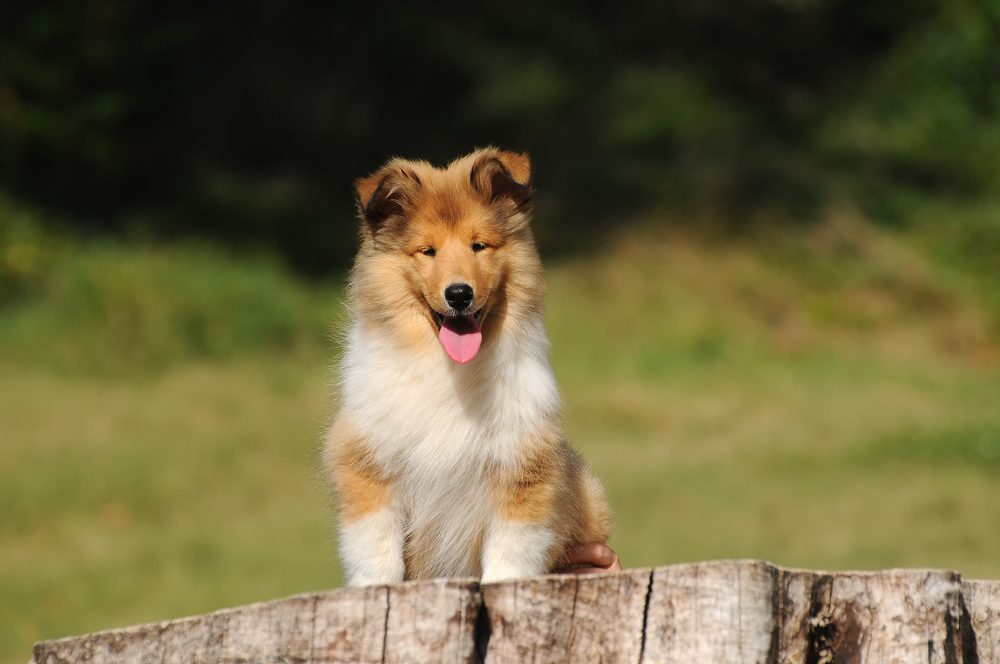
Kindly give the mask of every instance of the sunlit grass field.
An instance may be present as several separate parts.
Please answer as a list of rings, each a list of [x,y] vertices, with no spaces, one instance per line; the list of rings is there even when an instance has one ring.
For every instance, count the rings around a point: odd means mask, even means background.
[[[739,234],[672,232],[668,224],[640,224],[591,253],[549,260],[548,322],[555,368],[564,395],[566,430],[608,485],[617,521],[612,543],[629,567],[732,557],[764,558],[783,565],[821,568],[948,567],[972,577],[1000,577],[1000,375],[998,295],[988,269],[955,259],[955,244],[931,225],[904,233],[880,231],[844,213],[799,229],[780,227]],[[54,245],[24,264],[21,294],[0,307],[0,659],[21,663],[35,640],[172,617],[340,584],[331,510],[319,460],[320,438],[335,401],[333,376],[342,284],[304,282],[263,257],[234,257],[204,248],[85,245]]]

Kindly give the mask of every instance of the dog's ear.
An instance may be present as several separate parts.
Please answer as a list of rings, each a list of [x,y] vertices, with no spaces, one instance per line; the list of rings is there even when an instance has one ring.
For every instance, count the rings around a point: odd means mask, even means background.
[[[491,149],[485,151],[474,163],[470,175],[470,181],[474,189],[492,203],[501,200],[510,200],[520,209],[525,209],[530,205],[532,196],[530,159],[527,154]]]
[[[383,225],[385,221],[391,217],[402,215],[410,206],[416,188],[420,186],[420,180],[414,172],[401,163],[391,162],[369,176],[355,180],[356,203],[359,215],[373,230]]]

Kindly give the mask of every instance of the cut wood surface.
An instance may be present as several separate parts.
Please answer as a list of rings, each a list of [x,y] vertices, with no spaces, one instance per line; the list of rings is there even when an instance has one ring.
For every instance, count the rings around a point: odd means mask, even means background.
[[[670,566],[591,576],[552,575],[481,586],[472,579],[454,579],[322,592],[229,609],[210,614],[39,643],[34,648],[34,663],[89,662],[298,662],[537,662],[820,663],[961,664],[1000,662],[1000,582],[963,581],[956,572],[925,570],[829,573],[787,569],[756,561],[724,561]]]

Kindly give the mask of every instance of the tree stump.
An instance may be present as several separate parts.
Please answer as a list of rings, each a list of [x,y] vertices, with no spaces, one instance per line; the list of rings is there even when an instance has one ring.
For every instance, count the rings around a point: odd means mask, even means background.
[[[38,643],[34,649],[34,664],[86,661],[99,664],[118,662],[296,662],[301,664],[347,662],[642,662],[783,664],[799,663],[980,664],[1000,661],[1000,582],[962,581],[957,572],[924,570],[832,573],[787,569],[756,561],[726,561],[667,566],[591,576],[554,575],[483,585],[465,578],[321,592],[218,611],[210,614]]]

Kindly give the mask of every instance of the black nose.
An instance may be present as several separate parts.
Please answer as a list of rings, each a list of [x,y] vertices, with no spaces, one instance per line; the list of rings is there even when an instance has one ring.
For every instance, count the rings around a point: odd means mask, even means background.
[[[467,308],[471,304],[474,294],[471,286],[463,283],[453,283],[446,287],[444,291],[444,296],[449,305],[457,311],[461,311]]]

